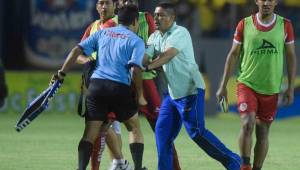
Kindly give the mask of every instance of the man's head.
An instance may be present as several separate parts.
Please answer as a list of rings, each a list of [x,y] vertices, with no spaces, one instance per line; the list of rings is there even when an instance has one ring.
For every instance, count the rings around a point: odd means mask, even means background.
[[[258,7],[259,13],[263,16],[268,16],[273,14],[275,6],[277,5],[277,0],[255,0],[255,2]]]
[[[154,18],[156,27],[156,29],[164,33],[171,27],[175,20],[176,16],[176,12],[175,5],[171,3],[163,2],[165,3],[160,3],[156,6],[154,14]]]
[[[137,32],[138,30],[139,23],[138,22],[139,13],[138,12],[138,7],[134,5],[126,5],[120,8],[119,7],[118,14],[118,23],[124,25],[124,26],[128,26],[132,31]]]
[[[98,0],[96,4],[96,8],[100,16],[100,19],[103,21],[105,21],[113,17],[114,16],[114,12],[116,8],[117,4],[117,0]]]
[[[119,4],[119,7],[121,7],[125,5],[134,5],[138,6],[138,0],[118,0]]]

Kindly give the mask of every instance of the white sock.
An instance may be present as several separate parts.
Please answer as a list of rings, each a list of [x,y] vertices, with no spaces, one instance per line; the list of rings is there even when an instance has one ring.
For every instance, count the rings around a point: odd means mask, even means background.
[[[113,159],[113,164],[124,164],[125,162],[125,160],[123,159]]]

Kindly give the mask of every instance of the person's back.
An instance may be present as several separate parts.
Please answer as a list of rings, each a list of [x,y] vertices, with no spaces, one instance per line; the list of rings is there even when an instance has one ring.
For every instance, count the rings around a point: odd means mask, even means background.
[[[90,36],[90,37],[85,44],[89,44],[90,42],[97,41],[98,46],[93,46],[93,48],[85,50],[85,53],[88,54],[95,50],[96,50],[98,55],[96,63],[96,68],[93,73],[91,78],[106,79],[123,83],[123,84],[130,85],[130,75],[129,71],[130,65],[141,65],[142,61],[141,58],[135,55],[136,53],[140,53],[141,50],[143,50],[142,46],[144,45],[143,41],[135,34],[124,26],[120,25],[121,26],[101,30]],[[131,48],[135,46],[138,46],[142,48]],[[139,51],[133,51],[134,49]]]

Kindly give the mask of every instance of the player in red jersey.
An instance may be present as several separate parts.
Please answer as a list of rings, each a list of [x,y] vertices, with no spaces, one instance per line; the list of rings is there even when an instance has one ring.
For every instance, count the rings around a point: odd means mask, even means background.
[[[296,59],[293,28],[290,21],[274,13],[274,9],[277,4],[277,0],[255,0],[259,12],[241,20],[237,26],[232,47],[227,57],[223,77],[217,95],[219,101],[223,96],[227,99],[227,93],[226,86],[229,78],[238,60],[240,60],[240,71],[237,79],[238,83],[237,91],[238,101],[238,109],[240,113],[241,121],[242,125],[239,140],[240,153],[242,158],[243,164],[240,170],[251,170],[251,166],[250,159],[252,147],[252,134],[255,127],[256,141],[254,149],[254,153],[253,170],[261,170],[262,166],[267,154],[269,142],[268,139],[270,126],[275,116],[277,109],[277,102],[283,76],[284,58],[287,64],[288,80],[288,88],[285,93],[286,104],[292,104],[294,97],[294,84],[296,73]]]

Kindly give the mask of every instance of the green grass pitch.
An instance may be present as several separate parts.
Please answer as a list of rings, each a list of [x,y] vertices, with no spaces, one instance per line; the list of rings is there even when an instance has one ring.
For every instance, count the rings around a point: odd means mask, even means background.
[[[17,133],[14,128],[17,118],[20,116],[12,113],[0,114],[0,170],[75,170],[77,163],[77,145],[83,131],[84,120],[73,114],[42,114],[36,120],[20,133]],[[265,170],[299,170],[300,150],[300,118],[296,118],[280,121],[275,121],[272,126],[270,136],[270,149],[263,168]],[[224,168],[217,162],[210,158],[189,139],[183,127],[180,134],[175,142],[181,165],[183,170],[223,170]],[[206,124],[207,128],[211,130],[230,148],[234,151],[238,152],[237,138],[239,133],[239,118],[230,114],[222,114],[215,118],[207,118]],[[141,117],[141,123],[145,139],[144,164],[151,170],[157,169],[157,159],[154,135],[143,117]],[[123,152],[126,158],[132,163],[128,145],[127,133],[124,127],[122,130],[123,136]],[[101,166],[103,170],[108,169],[110,160],[106,150]]]

